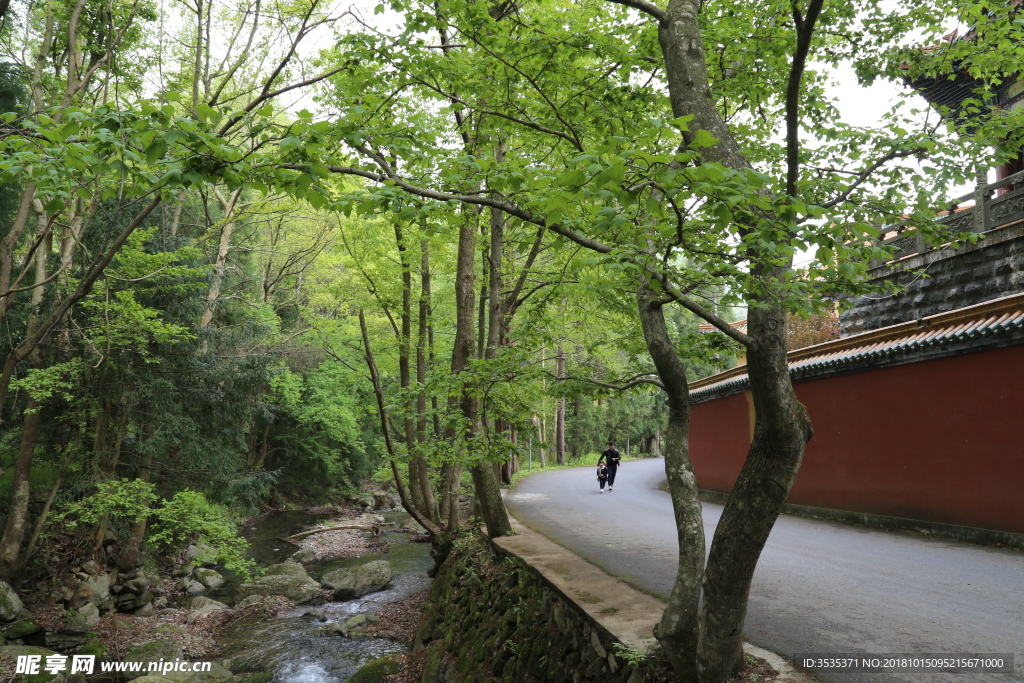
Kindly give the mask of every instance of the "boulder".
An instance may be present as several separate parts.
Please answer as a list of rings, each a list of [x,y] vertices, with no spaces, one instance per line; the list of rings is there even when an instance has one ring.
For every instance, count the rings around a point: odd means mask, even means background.
[[[385,677],[397,673],[403,669],[402,654],[397,654],[371,661],[362,667],[349,679],[349,683],[384,683]]]
[[[132,614],[136,616],[145,617],[153,616],[155,613],[155,609],[152,602],[147,602],[147,603],[136,609],[132,611]]]
[[[39,631],[41,627],[30,617],[25,619],[20,619],[12,623],[2,632],[5,639],[10,640],[19,639]]]
[[[102,659],[106,653],[106,646],[101,641],[93,639],[86,642],[75,654],[82,655],[90,655],[94,656],[98,659]]]
[[[285,576],[302,580],[307,582],[312,580],[308,573],[302,565],[296,562],[285,562],[270,566],[265,570],[263,578],[279,576]]]
[[[171,661],[184,658],[183,650],[177,642],[172,640],[163,639],[148,642],[135,647],[124,657],[124,661],[133,662],[147,662],[160,660]],[[139,676],[134,678],[139,681]]]
[[[18,616],[23,607],[22,601],[12,587],[7,582],[0,580],[0,622],[7,622],[14,621]]]
[[[254,582],[242,584],[238,589],[237,594],[241,600],[255,595],[264,596],[271,596],[275,595],[287,597],[298,604],[305,604],[320,599],[322,595],[320,585],[310,577],[302,565],[296,562],[286,562],[270,566],[266,571],[263,577]]]
[[[100,572],[100,567],[94,560],[88,560],[82,564],[81,570],[87,574],[94,576],[98,575]]]
[[[266,596],[252,594],[243,599],[240,600],[235,604],[234,609],[241,609],[248,606],[256,604],[262,601]]]
[[[208,589],[214,589],[219,587],[224,584],[225,580],[221,574],[214,570],[206,568],[198,567],[192,571],[192,578]]]
[[[185,562],[200,565],[208,562],[212,560],[216,554],[214,550],[205,544],[200,544],[196,545],[189,545],[185,553]]]
[[[374,503],[374,507],[378,509],[385,508],[390,506],[390,501],[387,495],[382,493],[373,494]]]
[[[111,573],[91,573],[85,580],[81,581],[72,603],[81,600],[81,604],[71,606],[77,609],[87,602],[98,606],[108,599],[111,587],[116,584],[117,573],[114,569]]]
[[[58,676],[63,676],[63,680],[68,680],[67,676],[63,674],[56,675],[45,672],[43,668],[47,656],[57,654],[56,652],[45,648],[26,646],[5,646],[0,648],[0,655],[7,655],[16,661],[19,656],[37,656],[41,657],[39,670],[38,674],[20,674],[14,679],[19,683],[49,683],[58,680]],[[77,673],[74,678],[81,678]]]
[[[211,612],[231,609],[227,605],[207,597],[195,597],[189,603],[189,607],[192,611],[187,619],[188,623],[193,623],[201,617]]]
[[[309,564],[318,561],[320,558],[319,554],[312,548],[302,548],[297,551],[290,557],[290,561],[303,564]]]
[[[100,612],[98,607],[94,604],[90,602],[85,604],[79,609],[79,613],[85,618],[86,622],[90,626],[97,623],[100,619]]]
[[[308,610],[303,614],[303,618],[309,618],[314,619],[320,622],[327,622],[327,617],[323,611],[319,609],[311,609],[313,610]]]
[[[272,596],[281,596],[289,598],[297,604],[307,604],[322,598],[322,592],[319,584],[314,581],[307,582],[285,576],[273,576],[264,578],[257,582],[241,584],[236,592],[243,604],[247,598],[255,596],[267,597]]]
[[[428,531],[413,518],[411,518],[402,523],[400,528],[411,533],[420,534],[424,534]]]
[[[206,589],[202,584],[189,578],[185,578],[176,585],[177,590],[180,590],[188,596],[196,595],[205,591]]]
[[[379,590],[385,586],[393,578],[393,572],[389,562],[382,560],[378,560],[353,567],[340,569],[325,574],[321,580],[322,585],[333,590],[334,600],[345,600],[360,597],[368,593]]]

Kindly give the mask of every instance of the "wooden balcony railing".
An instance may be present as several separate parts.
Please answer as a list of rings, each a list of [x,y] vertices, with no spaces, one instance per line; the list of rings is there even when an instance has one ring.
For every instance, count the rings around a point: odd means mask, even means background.
[[[972,199],[975,205],[951,213],[937,221],[947,227],[950,234],[973,232],[981,234],[1024,219],[1024,170],[993,183],[988,183],[982,178],[974,191],[953,200],[953,206]],[[932,251],[936,248],[923,241],[917,231],[905,225],[897,225],[886,229],[882,236],[886,238],[878,241],[878,246],[893,246],[897,249],[889,261],[872,260],[868,267],[872,269],[904,259],[909,256]],[[1018,185],[1011,191],[994,197],[995,190],[1012,185]]]

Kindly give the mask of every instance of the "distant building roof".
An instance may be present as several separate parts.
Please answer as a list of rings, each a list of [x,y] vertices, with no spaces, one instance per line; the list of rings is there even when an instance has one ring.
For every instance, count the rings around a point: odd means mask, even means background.
[[[977,305],[847,337],[793,351],[788,354],[790,373],[792,380],[812,379],[818,376],[904,363],[1024,342],[1024,294],[1017,294]],[[750,386],[745,364],[689,384],[691,402],[696,403],[744,391]]]
[[[720,331],[717,327],[709,323],[706,323],[698,325],[698,333],[707,333]],[[746,333],[747,329],[747,319],[731,322],[729,323],[732,326],[742,333]]]

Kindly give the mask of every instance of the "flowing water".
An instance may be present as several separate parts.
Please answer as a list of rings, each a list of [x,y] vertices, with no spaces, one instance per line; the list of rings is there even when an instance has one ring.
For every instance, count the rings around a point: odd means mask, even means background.
[[[386,604],[402,599],[427,587],[430,581],[426,572],[433,566],[429,544],[409,542],[407,533],[385,532],[381,537],[389,543],[390,553],[327,561],[306,566],[308,573],[315,579],[334,569],[361,564],[376,559],[385,559],[392,564],[394,578],[386,588],[358,599],[315,606],[300,606],[241,631],[226,633],[221,642],[220,656],[244,662],[248,670],[274,673],[276,683],[342,683],[367,662],[382,656],[405,650],[405,644],[379,638],[349,639],[336,634],[318,635],[315,630],[331,622],[342,622],[357,614],[373,614]],[[284,560],[298,548],[278,539],[296,532],[317,519],[303,512],[283,512],[275,515],[247,530],[245,535],[250,544],[250,555],[261,567]],[[220,591],[209,594],[216,599],[232,598],[236,582],[229,582]],[[409,517],[403,511],[383,514],[387,521],[400,523]],[[311,609],[321,610],[327,618],[327,623],[303,615]]]

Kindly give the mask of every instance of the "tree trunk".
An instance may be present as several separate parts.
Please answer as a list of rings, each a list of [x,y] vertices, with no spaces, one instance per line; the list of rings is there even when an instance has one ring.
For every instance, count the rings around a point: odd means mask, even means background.
[[[419,445],[428,442],[425,386],[427,379],[426,371],[428,351],[431,296],[431,280],[428,241],[424,238],[421,242],[421,283],[419,300],[416,369],[417,381],[421,389],[417,396],[416,405],[417,422],[416,429],[416,438]],[[420,456],[417,460],[421,471],[420,476],[425,512],[439,525],[442,521],[441,516],[443,512],[438,510],[430,480],[426,460]]]
[[[703,580],[704,600],[697,657],[701,683],[721,683],[742,663],[742,634],[750,583],[756,562],[797,473],[811,429],[805,410],[796,400],[789,377],[786,351],[785,311],[780,307],[778,293],[769,290],[750,300],[748,333],[754,342],[747,347],[749,379],[756,413],[754,435],[748,455],[716,531]],[[700,150],[705,159],[733,169],[749,169],[752,164],[741,154],[739,144],[720,115],[711,92],[699,21],[701,0],[670,0],[659,20],[659,35],[673,115],[694,117],[683,139],[689,145],[697,130],[706,130],[719,140],[717,145]],[[777,254],[761,254],[754,246],[749,253],[752,270],[761,282],[769,283],[783,275],[789,264],[777,265]],[[666,445],[666,463],[675,438],[670,432]],[[691,495],[688,490],[677,495]]]
[[[0,579],[10,581],[20,564],[19,560],[27,522],[30,497],[30,476],[32,460],[40,425],[40,404],[30,395],[27,402],[18,454],[14,470],[12,486],[12,496],[3,537],[0,541]]]
[[[654,293],[643,283],[638,290],[639,315],[646,344],[668,397],[668,435],[665,463],[677,529],[679,563],[676,579],[665,610],[656,629],[656,634],[682,683],[694,683],[698,680],[695,655],[698,641],[698,610],[705,551],[704,527],[695,477],[688,450],[689,400],[686,374],[667,330],[662,307]]]
[[[555,440],[556,460],[558,465],[566,465],[565,450],[565,429],[566,399],[563,397],[558,400],[555,416]],[[559,349],[556,359],[556,376],[559,380],[565,376],[565,356],[563,351]]]
[[[474,261],[476,246],[476,227],[473,220],[464,220],[460,228],[455,289],[456,293],[456,329],[451,368],[453,375],[457,375],[467,367],[474,354],[474,296],[475,284]],[[497,483],[488,464],[477,464],[470,467],[488,534],[492,538],[511,534],[512,530]],[[479,421],[477,401],[473,387],[465,385],[458,400],[463,423],[462,428],[463,449],[468,449],[470,440],[478,438],[479,432]]]
[[[698,655],[702,681],[725,681],[742,660],[742,637],[751,580],[761,552],[799,470],[806,443],[812,435],[811,424],[804,408],[797,400],[789,377],[785,335],[786,312],[777,306],[749,309],[749,333],[761,342],[748,350],[748,372],[755,411],[754,435],[748,455],[717,526],[704,577],[704,600],[701,638]]]

